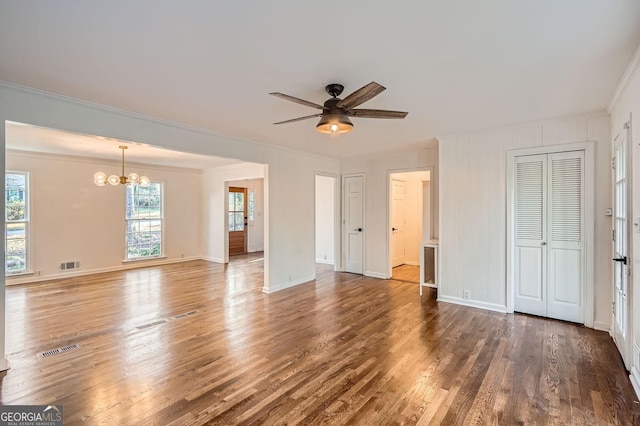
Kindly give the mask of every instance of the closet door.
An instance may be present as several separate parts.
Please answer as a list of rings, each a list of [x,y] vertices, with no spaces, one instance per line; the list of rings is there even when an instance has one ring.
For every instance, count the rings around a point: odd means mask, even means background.
[[[584,323],[583,293],[584,284],[584,151],[567,152],[517,157],[515,167],[515,248],[516,252],[514,306],[514,311],[576,322]]]
[[[582,323],[584,319],[582,284],[584,280],[584,240],[583,236],[584,172],[584,151],[548,154],[549,222],[547,247],[548,253],[547,288],[548,290],[547,317]]]
[[[547,176],[547,154],[517,157],[515,167],[515,240],[516,278],[514,298],[514,307],[515,311],[545,316],[547,312],[546,299],[546,221],[546,197],[545,191]]]

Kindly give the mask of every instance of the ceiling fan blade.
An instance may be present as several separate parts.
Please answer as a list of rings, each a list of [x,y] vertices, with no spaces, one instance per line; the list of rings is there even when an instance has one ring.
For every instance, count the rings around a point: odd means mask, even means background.
[[[322,113],[318,113],[318,114],[311,115],[297,118],[292,119],[279,122],[273,123],[275,125],[284,124],[294,122],[308,119],[313,118],[319,117],[323,115]]]
[[[323,110],[326,108],[322,105],[321,105],[308,101],[278,92],[271,92],[273,93],[269,93],[269,94],[280,98],[286,100],[300,104],[319,109]]]
[[[405,118],[408,112],[386,110],[370,109],[354,109],[347,111],[347,115],[355,117],[368,118],[376,118],[397,119],[401,119]]]
[[[352,93],[342,100],[337,103],[336,106],[343,109],[348,110],[357,106],[369,100],[377,95],[386,89],[385,87],[375,82],[372,82],[368,84]]]

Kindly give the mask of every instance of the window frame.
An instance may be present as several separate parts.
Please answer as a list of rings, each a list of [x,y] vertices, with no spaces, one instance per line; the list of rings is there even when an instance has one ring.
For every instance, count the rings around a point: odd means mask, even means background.
[[[128,192],[133,185],[139,185],[137,184],[127,184],[125,194],[124,192],[125,201],[124,205],[125,209],[124,216],[125,221],[124,238],[124,246],[123,263],[143,261],[153,259],[164,258],[165,256],[165,181],[152,181],[149,185],[159,185],[160,191],[160,201],[159,199],[160,216],[151,218],[152,217],[136,218],[128,218],[127,203]],[[144,220],[160,220],[160,253],[156,254],[143,256],[129,257],[129,221],[142,221]]]
[[[5,277],[32,274],[31,249],[31,238],[30,234],[31,224],[31,201],[30,178],[30,172],[26,171],[9,170],[5,170],[5,213],[5,230],[4,234],[5,246],[5,251],[4,255],[5,259]],[[11,223],[24,223],[25,227],[25,267],[21,270],[12,272],[7,270],[7,225]],[[7,221],[7,175],[23,175],[25,179],[24,190],[24,194],[25,212],[23,220],[15,221]]]

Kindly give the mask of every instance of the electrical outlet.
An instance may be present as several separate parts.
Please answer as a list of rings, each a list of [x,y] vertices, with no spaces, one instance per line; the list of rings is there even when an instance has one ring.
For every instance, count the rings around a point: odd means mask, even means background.
[[[463,290],[463,299],[468,300],[470,299],[470,291],[468,290]]]
[[[184,258],[184,254],[182,252],[181,257],[182,258]]]
[[[37,270],[36,272],[36,276],[38,277],[42,276],[42,272],[41,270]]]
[[[292,277],[290,274],[288,277],[288,281],[291,282],[292,281]]]

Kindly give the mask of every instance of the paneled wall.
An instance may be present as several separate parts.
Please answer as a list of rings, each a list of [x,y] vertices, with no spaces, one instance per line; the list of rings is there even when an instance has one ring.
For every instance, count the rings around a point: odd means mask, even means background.
[[[440,198],[440,281],[439,297],[445,300],[502,311],[506,311],[506,201],[506,163],[508,150],[591,141],[596,143],[595,164],[595,253],[595,327],[608,330],[610,322],[611,290],[611,221],[604,210],[611,206],[611,182],[609,124],[609,115],[603,114],[547,122],[481,133],[439,138]],[[463,300],[464,290],[470,291],[470,300]]]

